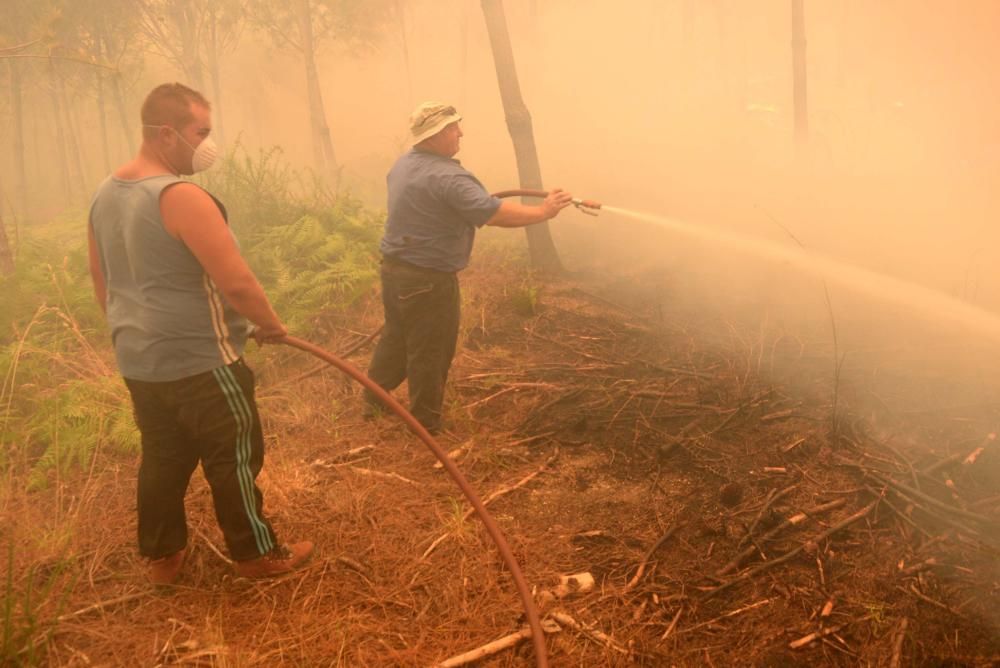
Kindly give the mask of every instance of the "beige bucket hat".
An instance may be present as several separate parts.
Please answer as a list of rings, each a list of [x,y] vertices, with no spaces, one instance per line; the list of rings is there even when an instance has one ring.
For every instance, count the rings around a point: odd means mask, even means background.
[[[423,102],[410,115],[411,144],[416,144],[438,133],[448,125],[461,119],[454,106],[439,102]]]

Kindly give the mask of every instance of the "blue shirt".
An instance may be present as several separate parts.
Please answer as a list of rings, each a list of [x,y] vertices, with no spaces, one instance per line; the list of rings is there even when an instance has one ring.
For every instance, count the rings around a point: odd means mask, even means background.
[[[382,253],[425,268],[455,273],[468,265],[473,245],[476,229],[484,225],[500,207],[501,201],[491,196],[480,181],[456,160],[414,148],[400,157],[388,173],[388,216],[380,249]]]
[[[171,174],[126,181],[111,176],[100,186],[93,200],[88,220],[95,238],[101,271],[107,287],[107,316],[120,373],[128,379],[155,382],[172,381],[202,373],[235,361],[242,355],[247,338],[248,323],[225,300],[202,266],[185,244],[172,236],[164,228],[159,206],[162,190],[182,181]]]

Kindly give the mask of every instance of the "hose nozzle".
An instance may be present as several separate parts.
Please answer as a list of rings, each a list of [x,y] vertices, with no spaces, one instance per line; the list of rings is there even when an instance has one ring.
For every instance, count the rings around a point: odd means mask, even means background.
[[[583,199],[573,199],[572,204],[583,213],[594,216],[598,215],[596,212],[602,208],[602,204],[593,200]]]

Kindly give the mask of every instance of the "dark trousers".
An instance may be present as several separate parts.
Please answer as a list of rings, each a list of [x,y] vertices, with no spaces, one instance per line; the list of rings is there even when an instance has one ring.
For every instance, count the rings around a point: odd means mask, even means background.
[[[187,532],[184,499],[191,475],[200,461],[211,490],[216,514],[231,557],[236,561],[246,561],[267,553],[278,544],[273,531],[262,511],[262,494],[254,482],[263,465],[264,447],[261,426],[254,398],[254,375],[241,359],[233,364],[180,380],[165,382],[148,382],[124,379],[132,397],[142,443],[142,455],[138,478],[138,533],[140,554],[155,559],[175,553],[187,545]]]
[[[447,376],[456,348],[460,316],[460,293],[456,274],[423,269],[387,259],[382,265],[381,277],[385,324],[368,371],[369,377],[389,392],[407,379],[411,413],[431,432],[440,429],[442,407]],[[367,390],[365,396],[370,403],[377,404],[377,399]]]

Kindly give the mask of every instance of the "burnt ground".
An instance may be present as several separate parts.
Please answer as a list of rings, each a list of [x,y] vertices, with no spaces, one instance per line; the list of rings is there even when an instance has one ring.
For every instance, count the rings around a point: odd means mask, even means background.
[[[560,612],[578,622],[546,636],[552,666],[992,666],[1000,662],[998,580],[1000,448],[990,438],[1000,421],[996,395],[915,380],[900,384],[889,367],[873,374],[862,354],[834,369],[828,329],[793,334],[703,313],[681,300],[663,302],[641,270],[612,280],[584,275],[541,281],[499,264],[466,272],[463,344],[453,367],[444,445],[483,498],[506,489],[488,505],[507,537],[547,617]],[[192,552],[181,581],[169,593],[149,590],[134,545],[135,460],[121,456],[97,457],[91,471],[10,503],[13,532],[20,540],[12,572],[19,592],[29,576],[50,589],[36,608],[39,662],[52,665],[427,666],[523,628],[522,605],[496,550],[456,488],[423,445],[390,416],[369,424],[358,418],[358,389],[292,350],[255,360],[269,451],[261,481],[268,511],[282,537],[314,539],[318,548],[308,567],[283,579],[257,583],[235,579],[221,554],[207,486],[197,473],[188,497]],[[380,322],[374,298],[342,321],[327,322],[327,348],[354,349]],[[480,661],[485,666],[534,665],[529,641]],[[560,574],[591,573],[594,589],[553,596]],[[371,346],[362,346],[351,358],[363,365]]]

